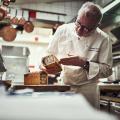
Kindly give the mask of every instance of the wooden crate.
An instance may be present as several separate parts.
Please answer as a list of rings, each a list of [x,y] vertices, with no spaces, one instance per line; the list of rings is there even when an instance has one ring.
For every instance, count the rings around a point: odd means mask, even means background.
[[[47,85],[48,83],[48,74],[44,71],[39,71],[41,72],[37,72],[29,73],[24,75],[24,85]]]

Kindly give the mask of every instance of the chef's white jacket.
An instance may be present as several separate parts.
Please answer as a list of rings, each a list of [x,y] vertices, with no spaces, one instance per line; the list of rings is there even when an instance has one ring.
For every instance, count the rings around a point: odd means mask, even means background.
[[[68,56],[68,54],[71,55],[83,57],[86,60],[90,62],[89,72],[88,72],[81,67],[79,66],[62,65],[63,69],[61,73],[61,77],[66,84],[75,85],[90,83],[99,79],[100,78],[105,78],[111,75],[112,73],[112,42],[108,35],[98,28],[89,36],[87,37],[81,37],[76,34],[75,29],[75,24],[73,23],[68,23],[70,24],[65,24],[59,27],[56,32],[52,38],[48,47],[47,51],[49,54],[53,54],[59,58],[69,57]]]

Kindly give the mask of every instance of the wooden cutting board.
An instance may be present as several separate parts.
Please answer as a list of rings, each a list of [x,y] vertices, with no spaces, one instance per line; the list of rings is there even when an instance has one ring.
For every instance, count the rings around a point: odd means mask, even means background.
[[[12,87],[13,91],[23,89],[30,88],[34,90],[34,92],[44,92],[55,91],[62,92],[69,91],[70,90],[70,86],[68,85],[15,85]]]

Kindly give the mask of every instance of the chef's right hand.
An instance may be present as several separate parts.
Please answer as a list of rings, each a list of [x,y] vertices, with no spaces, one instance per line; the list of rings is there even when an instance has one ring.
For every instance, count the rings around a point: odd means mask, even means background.
[[[54,67],[47,68],[42,65],[40,67],[41,70],[45,71],[49,74],[56,74],[57,71],[56,70]]]

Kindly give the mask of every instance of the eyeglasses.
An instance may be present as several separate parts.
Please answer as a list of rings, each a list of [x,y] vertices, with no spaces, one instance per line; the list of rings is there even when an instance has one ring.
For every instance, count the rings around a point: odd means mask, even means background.
[[[95,30],[95,26],[94,26],[90,28],[86,26],[81,24],[80,22],[76,21],[75,20],[75,25],[79,28],[83,29],[84,31],[89,32],[93,30],[94,28]]]

